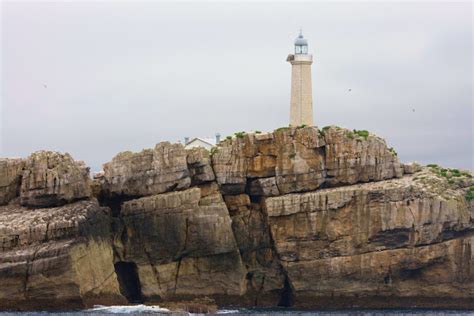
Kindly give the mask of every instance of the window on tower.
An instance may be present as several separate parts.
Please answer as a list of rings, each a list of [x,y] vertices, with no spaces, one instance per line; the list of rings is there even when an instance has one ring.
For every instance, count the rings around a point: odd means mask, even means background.
[[[297,54],[301,54],[302,52],[302,47],[298,45],[296,45],[295,48],[295,53]]]

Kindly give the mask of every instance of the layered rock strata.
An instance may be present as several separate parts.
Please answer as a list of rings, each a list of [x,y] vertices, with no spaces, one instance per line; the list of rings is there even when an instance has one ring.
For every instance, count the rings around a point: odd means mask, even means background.
[[[297,306],[307,306],[320,299],[322,305],[328,301],[351,299],[371,300],[375,297],[391,297],[414,298],[430,298],[445,297],[469,300],[474,296],[474,276],[472,272],[474,256],[474,210],[466,201],[462,191],[452,191],[446,197],[435,195],[410,177],[401,179],[321,190],[314,192],[267,198],[265,204],[276,249],[283,266],[287,272],[293,291]]]
[[[0,239],[1,243],[0,260],[0,305],[4,308],[27,310],[32,309],[59,308],[83,308],[97,303],[122,304],[127,302],[120,293],[113,263],[113,252],[110,237],[110,216],[107,208],[103,208],[93,201],[81,201],[59,207],[32,209],[16,205],[0,206]]]
[[[301,128],[282,128],[272,133],[256,134],[241,134],[237,137],[223,141],[212,156],[213,166],[217,180],[224,194],[239,194],[248,191],[254,194],[266,196],[272,196],[296,192],[314,191],[322,186],[335,186],[360,182],[377,181],[403,176],[403,168],[394,154],[387,147],[384,140],[371,134],[364,138],[348,130],[335,127],[331,127],[322,131],[312,127]]]
[[[90,187],[89,170],[82,161],[74,161],[72,157],[68,154],[63,154],[55,152],[40,151],[34,153],[26,159],[24,170],[22,174],[20,198],[21,205],[31,207],[39,207],[58,206],[78,200],[90,197],[91,193]]]
[[[219,305],[321,307],[380,307],[409,306],[474,308],[474,182],[472,173],[430,165],[401,164],[394,150],[387,147],[384,140],[370,133],[339,128],[281,128],[271,133],[239,133],[223,141],[209,153],[203,148],[186,149],[180,144],[162,143],[138,153],[120,153],[91,181],[84,163],[74,161],[69,155],[52,152],[38,152],[25,159],[0,159],[0,206],[0,235],[2,246],[0,260],[0,307],[31,309],[47,306],[54,308],[132,302],[167,304],[174,306],[215,302]]]
[[[0,205],[4,205],[6,204],[19,195],[19,193],[21,182],[21,178],[25,163],[24,159],[14,159],[0,158]]]

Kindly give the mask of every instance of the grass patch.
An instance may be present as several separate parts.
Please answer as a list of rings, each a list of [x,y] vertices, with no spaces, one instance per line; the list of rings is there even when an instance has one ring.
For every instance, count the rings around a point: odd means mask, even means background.
[[[256,133],[254,134],[261,134],[262,132],[258,130],[254,132]]]
[[[346,132],[345,136],[350,139],[353,139],[354,137],[354,133],[350,131]]]
[[[243,138],[246,134],[246,132],[244,131],[240,131],[242,132],[237,132],[233,134],[238,138]]]
[[[218,147],[212,147],[210,151],[210,154],[213,155],[217,153],[218,153],[219,149],[218,151]]]
[[[279,127],[281,128],[277,128],[276,131],[278,132],[288,130],[291,128],[289,127]]]
[[[451,175],[454,177],[458,177],[462,176],[461,172],[457,169],[450,169]]]
[[[448,176],[448,170],[443,168],[444,169],[441,169],[439,174],[442,176],[447,178]]]
[[[353,133],[359,136],[364,138],[366,141],[369,135],[369,132],[366,130],[355,130],[354,128]]]
[[[325,135],[325,131],[326,131],[332,126],[325,126],[321,129],[318,129],[320,135],[323,136]]]
[[[461,177],[463,176],[472,177],[469,173],[465,172],[461,172],[461,171],[457,169],[443,168],[435,164],[426,165],[431,168],[431,172],[432,172],[437,175],[445,178],[449,180],[454,177]],[[447,182],[451,183],[451,180]]]
[[[428,164],[427,167],[434,168],[438,168],[440,167],[436,164]]]
[[[394,148],[392,146],[391,148],[390,146],[389,151],[393,156],[398,156],[398,155]]]
[[[467,191],[465,196],[467,201],[469,201],[474,200],[474,186],[470,186],[472,187],[469,187]]]

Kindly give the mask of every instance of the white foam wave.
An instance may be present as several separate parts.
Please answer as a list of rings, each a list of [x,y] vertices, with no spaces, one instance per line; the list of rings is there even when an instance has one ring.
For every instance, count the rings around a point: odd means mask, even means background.
[[[161,308],[157,305],[154,306],[152,305],[149,306],[141,304],[139,305],[120,305],[110,306],[96,305],[92,308],[87,310],[87,312],[97,312],[117,314],[127,314],[148,313],[169,313],[170,311],[165,308]]]

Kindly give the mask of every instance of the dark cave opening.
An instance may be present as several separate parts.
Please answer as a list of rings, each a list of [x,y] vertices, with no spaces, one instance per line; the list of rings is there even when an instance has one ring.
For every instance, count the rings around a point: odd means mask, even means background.
[[[280,300],[278,304],[278,306],[283,307],[292,307],[294,302],[293,291],[289,282],[288,277],[285,278],[284,287],[281,293]]]
[[[130,303],[143,303],[143,300],[141,291],[141,287],[137,270],[137,265],[133,262],[125,262],[121,261],[114,264],[115,269],[119,283],[121,292],[123,296],[125,296]]]

